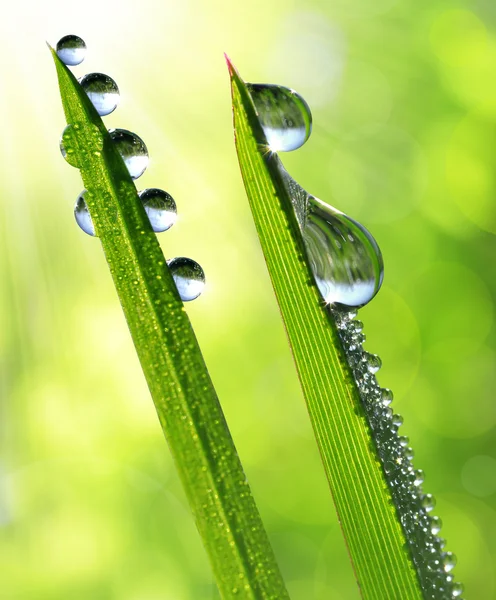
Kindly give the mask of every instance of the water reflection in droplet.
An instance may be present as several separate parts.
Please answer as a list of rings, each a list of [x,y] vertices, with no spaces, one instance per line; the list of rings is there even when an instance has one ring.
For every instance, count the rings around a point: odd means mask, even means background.
[[[110,136],[123,160],[131,177],[135,179],[139,178],[144,172],[148,166],[149,160],[148,152],[145,144],[141,138],[135,134],[125,129],[113,129],[109,131]]]
[[[81,38],[75,35],[66,35],[59,40],[56,46],[56,52],[61,61],[68,66],[75,66],[79,64],[84,60],[86,52],[86,44]]]
[[[77,223],[82,230],[89,235],[95,236],[95,231],[94,227],[88,208],[86,201],[87,196],[88,192],[85,190],[83,190],[76,200],[74,211],[75,218]]]
[[[178,257],[168,261],[168,265],[174,280],[180,296],[183,301],[191,301],[197,298],[202,292],[205,286],[205,275],[201,266],[193,260],[185,257]]]
[[[100,116],[105,116],[113,112],[119,104],[120,99],[120,95],[118,87],[115,81],[107,75],[100,73],[90,73],[81,78],[79,82],[81,86],[88,96],[90,100]]]
[[[267,84],[246,84],[252,98],[269,147],[273,151],[292,151],[302,146],[310,136],[312,125],[312,117],[310,109],[305,100],[293,90],[282,86]]]
[[[151,224],[152,228],[155,232],[163,232],[167,230],[176,222],[177,214],[176,203],[170,194],[158,188],[149,188],[140,192],[139,196],[142,202]]]

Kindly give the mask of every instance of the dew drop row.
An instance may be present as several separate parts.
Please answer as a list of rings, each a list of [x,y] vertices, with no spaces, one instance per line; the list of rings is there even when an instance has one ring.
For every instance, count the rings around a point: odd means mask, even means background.
[[[138,179],[145,171],[149,163],[149,156],[147,148],[143,140],[133,132],[123,129],[110,129],[109,134],[133,181]],[[138,195],[150,222],[153,231],[157,233],[167,231],[177,220],[177,208],[173,197],[167,192],[158,188],[148,188],[141,191]],[[110,76],[100,73],[91,73],[81,77],[78,81],[98,113],[102,117],[111,114],[120,103],[120,93],[117,84]],[[205,285],[205,275],[201,266],[192,259],[185,257],[177,257],[167,262],[182,301],[192,301],[202,293]],[[56,47],[57,55],[63,63],[69,66],[79,65],[85,58],[87,48],[84,40],[75,35],[67,35],[60,39]],[[68,125],[63,132],[60,143],[60,150],[65,160],[74,167],[81,167],[81,158],[74,150],[73,136],[83,127],[80,123]],[[90,236],[95,236],[95,229],[88,208],[87,197],[89,191],[83,190],[77,198],[74,210],[75,219],[80,228]],[[101,151],[103,144],[99,130],[95,127],[93,150],[96,154]]]
[[[428,600],[452,600],[462,598],[463,584],[454,581],[452,572],[457,558],[450,552],[445,552],[445,541],[439,535],[442,525],[441,520],[431,514],[435,506],[435,497],[423,491],[424,472],[415,469],[412,461],[414,454],[407,437],[398,432],[404,420],[390,408],[394,396],[391,390],[379,386],[375,375],[381,367],[381,358],[362,349],[365,339],[362,322],[356,319],[358,309],[371,301],[381,287],[383,276],[383,259],[377,242],[365,227],[350,217],[306,192],[288,173],[275,151],[292,151],[305,143],[311,132],[312,117],[308,105],[296,92],[287,88],[266,84],[247,84],[264,134],[261,144],[267,144],[267,160],[273,161],[291,200],[301,232],[315,284],[334,320],[356,383],[377,450],[419,577],[424,598]]]

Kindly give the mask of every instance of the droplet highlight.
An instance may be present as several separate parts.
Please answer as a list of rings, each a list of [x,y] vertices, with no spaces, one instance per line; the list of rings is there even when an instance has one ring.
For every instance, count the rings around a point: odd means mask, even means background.
[[[83,190],[76,200],[74,211],[75,218],[77,223],[82,230],[86,233],[91,236],[96,236],[94,227],[88,208],[86,200],[88,194],[87,190]]]
[[[201,294],[205,286],[205,275],[201,266],[193,260],[185,257],[177,257],[167,262],[181,299],[185,302],[194,300]]]
[[[108,115],[114,111],[118,105],[120,100],[120,93],[116,83],[110,76],[100,73],[90,73],[81,78],[79,82],[85,92],[100,116],[104,116]]]
[[[148,152],[145,144],[141,138],[135,134],[125,129],[111,129],[109,134],[124,162],[132,179],[137,179],[143,174],[147,167],[149,162]]]
[[[268,146],[273,152],[294,150],[302,146],[310,136],[312,127],[312,116],[309,106],[303,98],[293,90],[282,86],[267,84],[248,84],[247,87],[253,100]]]
[[[75,35],[66,35],[59,40],[56,46],[56,52],[61,61],[68,66],[75,66],[81,63],[85,57],[87,48],[83,39]]]
[[[149,188],[140,192],[139,196],[142,202],[151,224],[153,231],[158,232],[163,232],[169,229],[176,222],[177,216],[177,211],[176,204],[172,196],[163,190],[156,188]]]

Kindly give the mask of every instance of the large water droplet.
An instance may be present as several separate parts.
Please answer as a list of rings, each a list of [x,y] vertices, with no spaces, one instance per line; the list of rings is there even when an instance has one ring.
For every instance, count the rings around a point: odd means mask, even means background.
[[[68,66],[74,66],[79,64],[84,60],[86,52],[86,44],[81,38],[75,35],[66,35],[59,40],[56,46],[56,52],[61,61]]]
[[[463,592],[464,588],[463,584],[462,584],[458,582],[454,582],[452,586],[452,594],[454,598],[459,598]]]
[[[431,531],[433,535],[438,535],[442,528],[442,520],[438,517],[437,516],[431,518]]]
[[[175,202],[171,195],[161,189],[153,188],[149,188],[140,192],[139,196],[142,202],[151,224],[152,228],[155,232],[163,232],[169,229],[175,222],[177,218],[177,212]]]
[[[361,224],[329,205],[309,194],[289,174],[276,154],[269,159],[275,162],[291,200],[301,229],[310,265],[318,288],[326,303],[350,307],[361,307],[368,303],[376,294],[380,288],[383,278],[383,264],[382,255],[374,238]]]
[[[133,179],[139,178],[147,168],[149,161],[148,151],[145,144],[141,138],[135,134],[125,129],[113,129],[109,131],[110,136],[113,141],[127,168],[130,175]]]
[[[201,266],[191,259],[184,257],[178,257],[168,261],[168,265],[174,280],[180,296],[183,301],[191,301],[197,298],[202,292],[205,286],[205,275]]]
[[[452,553],[450,552],[446,552],[443,558],[443,563],[445,572],[449,572],[450,571],[456,566],[457,560],[456,556]]]
[[[88,193],[87,190],[83,190],[76,200],[74,211],[75,218],[77,223],[82,230],[89,235],[95,236],[95,231],[93,223],[87,206],[86,199]]]
[[[60,151],[64,159],[72,166],[78,168],[81,166],[82,161],[78,151],[78,147],[76,139],[76,132],[73,125],[70,124],[65,127],[60,140]]]
[[[90,73],[81,78],[79,82],[81,86],[88,96],[90,100],[100,116],[105,116],[113,112],[119,103],[120,99],[120,95],[118,87],[114,80],[110,77],[101,73]]]
[[[273,151],[292,151],[302,146],[310,136],[312,125],[312,117],[310,109],[305,100],[293,90],[282,86],[266,84],[246,84],[252,98],[269,147]]]

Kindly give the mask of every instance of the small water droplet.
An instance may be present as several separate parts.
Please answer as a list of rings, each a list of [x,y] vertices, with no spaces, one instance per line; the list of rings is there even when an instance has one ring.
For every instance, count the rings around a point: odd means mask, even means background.
[[[184,257],[178,257],[171,260],[167,261],[170,270],[177,287],[180,296],[183,301],[191,301],[197,298],[202,292],[205,286],[205,275],[201,266],[191,259]]]
[[[394,425],[397,427],[400,427],[403,423],[404,421],[402,416],[398,414],[393,414],[392,420]]]
[[[148,152],[145,144],[141,138],[135,134],[125,129],[113,129],[109,131],[110,136],[114,143],[125,164],[132,179],[137,179],[143,174],[147,167],[149,162]]]
[[[75,218],[77,223],[82,230],[89,235],[95,236],[95,231],[93,223],[87,206],[86,199],[88,192],[85,190],[83,190],[76,200],[74,211]]]
[[[367,353],[365,355],[365,359],[367,364],[367,368],[369,372],[374,374],[378,372],[382,366],[382,362],[379,356],[375,354]]]
[[[155,232],[163,232],[169,229],[175,222],[177,218],[177,211],[175,202],[171,195],[161,189],[153,188],[149,188],[140,192],[139,196],[142,202],[151,224],[152,228]]]
[[[66,35],[59,40],[56,46],[56,52],[61,61],[68,66],[75,66],[79,64],[84,60],[86,52],[86,44],[81,38],[75,35]]]
[[[103,147],[103,137],[97,126],[90,123],[76,122],[66,126],[62,134],[60,141],[60,150],[63,157],[70,165],[80,169],[83,165],[84,159],[89,152],[98,153]]]
[[[435,516],[437,517],[432,517],[431,522],[431,531],[433,535],[438,535],[442,528],[442,521],[439,517]]]
[[[393,399],[393,393],[390,389],[386,388],[382,388],[381,391],[381,403],[385,406],[386,406],[390,405]]]
[[[458,582],[454,582],[452,585],[452,594],[453,598],[459,598],[463,592],[464,588],[463,584],[462,584]]]
[[[269,147],[273,152],[295,150],[303,145],[309,137],[312,129],[312,116],[309,106],[302,97],[293,90],[282,86],[267,84],[246,84],[253,101]]]
[[[100,73],[90,73],[81,78],[79,82],[81,86],[87,95],[100,116],[105,116],[113,112],[119,104],[120,99],[120,95],[118,87],[114,80],[107,75]]]
[[[451,571],[456,565],[457,561],[457,560],[456,556],[452,553],[447,551],[444,555],[443,560],[444,571],[447,572]]]
[[[435,507],[436,503],[434,496],[431,494],[426,494],[421,498],[421,503],[424,509],[428,512],[432,511]]]
[[[415,471],[415,477],[414,484],[415,486],[419,486],[423,483],[424,479],[424,474],[423,470],[419,469],[420,470]]]

